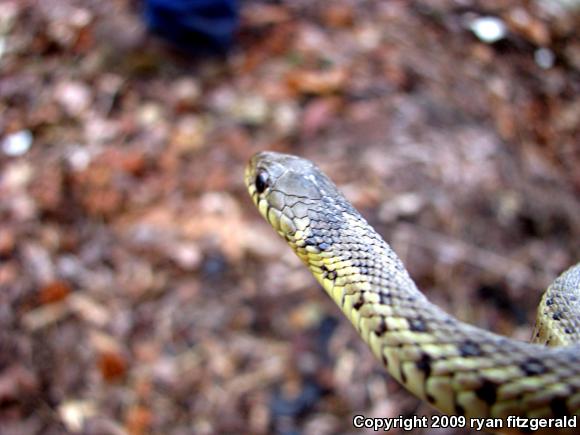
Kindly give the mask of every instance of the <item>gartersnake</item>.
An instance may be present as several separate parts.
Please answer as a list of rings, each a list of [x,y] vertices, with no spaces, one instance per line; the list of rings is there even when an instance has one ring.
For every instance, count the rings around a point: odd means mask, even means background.
[[[520,416],[530,418],[560,418],[580,415],[580,263],[563,273],[548,289],[538,309],[538,320],[535,333],[536,341],[561,347],[547,347],[506,338],[462,322],[432,304],[417,288],[401,261],[390,247],[341,194],[333,183],[310,161],[293,156],[272,152],[260,152],[253,157],[246,168],[245,179],[250,195],[261,213],[309,268],[319,282],[339,306],[390,374],[414,394],[443,412],[472,418]]]

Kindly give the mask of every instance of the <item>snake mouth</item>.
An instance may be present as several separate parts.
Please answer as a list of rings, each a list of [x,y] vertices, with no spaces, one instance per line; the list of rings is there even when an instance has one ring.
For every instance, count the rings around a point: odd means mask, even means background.
[[[283,215],[281,211],[275,208],[270,205],[267,199],[261,197],[256,193],[253,194],[253,199],[257,206],[261,214],[266,220],[278,233],[278,234],[284,238],[288,235],[282,230],[281,225],[281,218]]]
[[[281,236],[286,237],[280,228],[280,219],[282,212],[272,207],[264,196],[260,195],[255,184],[257,169],[257,163],[256,161],[259,155],[259,153],[251,158],[245,169],[244,173],[245,183],[249,194],[260,213],[275,229]]]

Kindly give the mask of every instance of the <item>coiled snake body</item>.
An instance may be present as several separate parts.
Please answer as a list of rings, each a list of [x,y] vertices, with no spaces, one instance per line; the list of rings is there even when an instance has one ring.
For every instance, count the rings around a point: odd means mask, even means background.
[[[546,291],[538,310],[535,341],[560,347],[549,347],[509,339],[459,321],[428,301],[418,289],[396,254],[342,195],[331,181],[311,161],[270,151],[255,154],[246,168],[245,179],[250,195],[262,214],[310,269],[316,278],[338,305],[389,372],[410,391],[444,413],[462,415],[470,418],[518,416],[532,418],[559,418],[580,415],[580,322],[580,263],[563,273]]]

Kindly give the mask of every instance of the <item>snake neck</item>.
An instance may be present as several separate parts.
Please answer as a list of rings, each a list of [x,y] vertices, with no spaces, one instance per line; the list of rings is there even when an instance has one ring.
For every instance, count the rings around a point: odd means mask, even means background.
[[[297,254],[308,266],[316,278],[349,319],[377,357],[392,375],[416,395],[445,413],[477,417],[485,416],[505,418],[510,415],[533,416],[578,414],[580,407],[579,378],[577,374],[579,347],[565,349],[555,352],[541,346],[511,340],[461,322],[428,301],[409,276],[402,262],[390,247],[349,204],[326,201],[323,206],[308,212],[308,223],[287,240]],[[553,390],[549,393],[533,393],[543,388]],[[531,407],[526,400],[534,402]]]

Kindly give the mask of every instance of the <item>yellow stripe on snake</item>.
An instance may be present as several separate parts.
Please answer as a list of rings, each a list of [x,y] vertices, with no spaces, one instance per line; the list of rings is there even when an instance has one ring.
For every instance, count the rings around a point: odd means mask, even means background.
[[[506,338],[459,321],[430,302],[417,288],[401,261],[390,247],[341,194],[333,183],[310,161],[293,156],[272,152],[264,152],[254,155],[246,168],[245,179],[250,195],[261,213],[309,268],[319,282],[338,305],[391,375],[415,395],[445,413],[474,418],[518,416],[532,418],[572,419],[580,413],[580,263],[562,274],[547,290],[538,309],[535,341],[557,347],[547,347]],[[556,433],[554,427],[547,432]],[[569,430],[578,433],[580,428]]]

